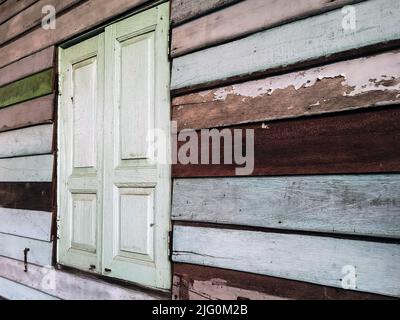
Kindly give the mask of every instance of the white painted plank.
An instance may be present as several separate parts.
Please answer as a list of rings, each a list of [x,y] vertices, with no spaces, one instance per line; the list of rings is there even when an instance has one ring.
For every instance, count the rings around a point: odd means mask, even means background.
[[[15,209],[0,208],[0,233],[8,234],[45,241],[51,241],[52,212],[35,211]]]
[[[174,180],[172,215],[174,220],[220,223],[295,230],[326,232],[400,238],[400,175],[394,174],[387,175],[349,175],[274,177],[183,179]]]
[[[341,26],[346,16],[340,9],[254,34],[242,39],[177,58],[173,61],[172,76],[172,90],[210,82],[218,80],[284,66],[354,49],[392,40],[399,39],[400,35],[399,21],[400,9],[400,2],[396,0],[370,0],[354,5],[357,23],[355,30],[346,30]]]
[[[51,265],[52,257],[52,243],[50,242],[21,237],[13,235],[0,233],[0,256],[2,256],[23,261],[24,259],[24,249],[29,248],[30,250],[27,255],[28,259],[28,263],[31,263],[39,265]]]
[[[40,155],[38,156],[32,156],[0,159],[0,182],[52,182],[53,164],[53,155]]]
[[[270,233],[251,231],[182,226],[174,226],[174,242],[173,261],[217,267],[291,279],[336,287],[342,287],[342,282],[348,271],[342,274],[343,266],[353,266],[356,271],[356,290],[400,297],[400,244],[384,243],[303,235]]]
[[[52,147],[53,125],[43,125],[10,131],[0,133],[0,158],[41,154],[46,154],[51,153]]]
[[[28,266],[28,272],[23,272],[23,262],[18,261],[2,257],[0,257],[0,276],[27,286],[58,298],[68,300],[162,300],[166,297],[156,293],[146,292],[142,290],[127,289],[120,286],[95,279],[92,277],[70,273],[52,268],[44,268],[32,265]]]
[[[31,288],[10,280],[0,277],[0,296],[8,300],[59,300],[52,296]]]

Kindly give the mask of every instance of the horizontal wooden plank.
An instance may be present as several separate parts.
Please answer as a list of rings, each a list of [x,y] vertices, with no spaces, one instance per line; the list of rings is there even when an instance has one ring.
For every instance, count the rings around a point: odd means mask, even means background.
[[[52,152],[53,124],[42,125],[36,126],[15,130],[0,133],[0,158],[31,155],[42,154],[47,154]]]
[[[50,266],[52,262],[52,250],[53,244],[47,241],[43,241],[6,234],[0,233],[0,256],[6,257],[17,260],[24,261],[24,251],[26,247],[30,249],[27,255],[27,259],[28,263],[32,263],[37,265],[46,266]]]
[[[2,47],[0,54],[0,67],[7,65],[24,57],[48,47],[62,42],[70,38],[101,24],[114,17],[149,1],[150,0],[123,0],[115,1],[93,0],[87,0],[73,10],[68,11],[57,18],[57,27],[53,30],[46,30],[42,28],[38,28],[25,35],[18,38]]]
[[[389,297],[374,294],[364,293],[302,282],[253,274],[230,270],[210,267],[177,263],[173,265],[174,274],[172,298],[175,300],[270,300],[285,299],[308,300],[371,300],[390,299]]]
[[[225,229],[182,226],[174,226],[173,261],[178,262],[211,266],[308,282],[342,288],[342,281],[348,272],[342,273],[344,266],[355,268],[356,278],[356,291],[367,292],[400,297],[400,244],[373,242],[291,234],[284,234]]]
[[[156,300],[163,300],[166,298],[161,294],[146,291],[145,289],[130,289],[124,288],[116,284],[111,284],[104,281],[98,280],[92,277],[58,270],[51,268],[44,269],[33,265],[29,265],[28,272],[23,272],[23,263],[18,261],[0,257],[0,276],[38,290],[41,290],[46,293],[66,300]],[[49,275],[53,276],[55,287],[41,285]]]
[[[250,175],[266,175],[320,174],[400,172],[400,150],[399,146],[400,136],[400,107],[389,107],[384,108],[340,113],[327,116],[318,116],[301,119],[280,121],[236,126],[227,128],[233,138],[235,129],[242,133],[243,138],[235,143],[232,149],[241,150],[249,149],[243,152],[246,156],[244,165],[237,165],[236,160],[231,164],[223,164],[225,156],[221,142],[221,164],[212,164],[211,157],[207,164],[202,163],[199,155],[196,165],[193,161],[188,165],[180,163],[173,165],[173,177],[200,177]],[[254,149],[251,143],[251,132],[254,132]],[[211,140],[209,149],[218,147]],[[243,131],[246,129],[255,130],[249,132]],[[240,171],[236,170],[243,167],[247,168]],[[179,148],[185,143],[180,141]],[[233,158],[228,154],[227,159]],[[254,166],[252,166],[252,159],[254,159]]]
[[[225,82],[235,78],[247,76],[256,72],[261,73],[276,72],[280,67],[288,71],[288,66],[299,64],[310,64],[322,57],[334,58],[335,54],[361,48],[375,45],[380,43],[399,40],[400,34],[397,17],[400,13],[400,3],[396,0],[370,0],[353,5],[356,11],[357,25],[356,30],[344,30],[341,23],[345,16],[340,9],[254,34],[245,38],[180,57],[173,60],[172,75],[172,90],[202,85],[214,84],[219,81]],[[329,33],[329,42],[325,37]],[[307,30],[306,37],[303,30]]]
[[[47,5],[53,6],[57,15],[63,14],[63,11],[78,3],[83,0],[42,0],[35,3],[29,7],[0,26],[0,44],[7,42],[24,32],[26,32],[35,27],[41,24],[44,15],[41,9]]]
[[[52,211],[52,200],[51,183],[43,182],[29,182],[25,183],[19,182],[0,182],[0,207],[17,209],[21,209],[43,211]]]
[[[42,292],[23,285],[17,282],[11,281],[7,279],[0,277],[0,296],[8,300],[58,300],[54,297],[46,294]]]
[[[34,156],[11,158],[0,159],[0,182],[52,182],[53,166],[53,155],[40,155],[38,156]]]
[[[29,56],[13,63],[5,67],[0,69],[0,86],[2,86],[31,75],[35,74],[44,70],[50,68],[54,65],[55,46],[50,47]]]
[[[14,16],[20,12],[34,3],[38,1],[39,0],[9,0],[3,4],[2,5],[0,12],[0,24]]]
[[[220,127],[238,124],[279,119],[289,118],[363,108],[386,104],[394,104],[400,102],[400,51],[394,51],[373,56],[336,63],[311,69],[268,78],[200,92],[173,98],[172,118],[177,122],[178,130]]]
[[[39,124],[51,123],[53,119],[54,101],[55,98],[54,93],[50,95],[44,96],[15,105],[5,108],[0,108],[0,132],[9,130],[16,129]]]
[[[400,175],[346,175],[344,176],[312,176],[241,178],[195,179],[179,179],[174,181],[172,212],[173,220],[218,223],[293,230],[311,231],[344,234],[400,238]]]
[[[0,108],[15,104],[32,99],[38,97],[49,94],[53,92],[53,69],[49,69],[7,85],[0,88]]]
[[[228,5],[236,3],[243,0],[209,0],[205,1],[191,0],[171,0],[171,22],[175,25],[208,13],[214,10],[220,9]]]
[[[30,238],[45,241],[50,241],[51,239],[52,213],[48,212],[38,211],[23,210],[3,208],[0,207],[0,233],[10,234],[22,237]]]
[[[341,0],[337,1],[323,0],[304,0],[296,1],[295,7],[292,0],[245,0],[222,10],[210,14],[172,29],[171,55],[175,57],[207,47],[232,40],[241,37],[269,28],[285,23],[309,16],[335,9],[342,6],[359,2],[359,0]],[[176,10],[180,10],[179,6]]]

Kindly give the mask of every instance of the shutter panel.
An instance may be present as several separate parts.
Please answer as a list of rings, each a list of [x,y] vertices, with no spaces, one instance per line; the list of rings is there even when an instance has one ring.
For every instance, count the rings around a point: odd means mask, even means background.
[[[103,263],[104,274],[154,287],[170,288],[170,265],[168,257],[168,242],[170,199],[170,165],[160,163],[156,160],[169,158],[170,115],[169,94],[169,67],[167,50],[168,44],[168,2],[155,8],[139,14],[106,28],[106,61],[105,120],[104,230]],[[165,132],[159,141],[163,141],[162,148],[154,148],[155,132]]]
[[[61,76],[60,89],[61,93],[59,108],[59,154],[58,169],[59,189],[58,194],[60,234],[58,253],[58,261],[62,264],[79,268],[85,270],[93,269],[92,265],[101,271],[101,252],[102,198],[103,143],[102,139],[103,115],[104,53],[104,35],[102,34],[64,50],[60,49],[60,72]]]

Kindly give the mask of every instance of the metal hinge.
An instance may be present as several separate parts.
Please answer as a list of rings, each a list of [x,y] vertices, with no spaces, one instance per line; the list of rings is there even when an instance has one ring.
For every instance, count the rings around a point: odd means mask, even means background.
[[[172,231],[169,231],[168,234],[168,256],[171,260],[172,258],[173,245],[172,240]]]

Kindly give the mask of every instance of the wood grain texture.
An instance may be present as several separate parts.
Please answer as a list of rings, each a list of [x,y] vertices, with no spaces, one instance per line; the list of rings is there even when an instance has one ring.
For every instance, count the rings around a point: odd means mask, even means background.
[[[281,229],[311,231],[344,234],[400,238],[400,196],[398,192],[400,188],[400,175],[349,175],[347,176],[316,176],[233,178],[203,179],[178,179],[174,181],[174,191],[172,209],[173,220],[219,223]]]
[[[44,241],[50,241],[51,237],[52,213],[48,212],[2,208],[0,206],[0,233],[2,233]]]
[[[0,87],[15,81],[37,73],[49,68],[50,68],[54,65],[54,61],[55,47],[51,46],[27,57],[6,66],[0,69]]]
[[[192,0],[171,0],[171,21],[173,25],[179,24],[191,19],[195,18],[213,11],[238,2],[243,0],[208,0],[204,1]]]
[[[41,124],[50,123],[53,121],[53,115],[55,94],[50,95],[44,96],[15,105],[5,108],[0,109],[0,132],[15,129],[17,129],[29,126]]]
[[[26,8],[38,1],[39,0],[9,0],[2,4],[2,6],[0,12],[0,24],[14,16]]]
[[[212,228],[181,226],[175,225],[174,230],[173,261],[177,262],[204,265],[278,277],[342,288],[342,278],[347,274],[342,272],[344,266],[353,266],[356,271],[356,291],[368,292],[392,296],[400,297],[400,244],[372,242],[293,234],[268,233],[252,231]]]
[[[38,28],[29,33],[2,47],[0,54],[0,67],[4,66],[45,48],[64,41],[74,36],[89,30],[92,28],[101,24],[113,17],[123,13],[131,9],[149,1],[147,0],[122,0],[116,1],[88,0],[73,10],[67,12],[57,18],[57,28],[54,30],[46,30]]]
[[[0,207],[17,209],[21,209],[43,211],[52,211],[51,183],[43,182],[37,182],[33,183],[29,182],[24,183],[0,182]]]
[[[296,1],[295,7],[292,0],[246,0],[221,10],[220,10],[177,27],[172,30],[171,55],[175,57],[207,47],[232,40],[241,37],[285,23],[338,8],[342,6],[351,4],[360,1],[346,0],[304,0]],[[175,10],[180,11],[179,6]]]
[[[53,244],[47,241],[43,241],[6,234],[0,233],[0,256],[7,257],[18,260],[24,261],[24,249],[29,248],[30,250],[27,255],[28,263],[32,263],[37,265],[46,266],[50,266],[52,262],[52,248]]]
[[[42,13],[42,8],[48,5],[53,6],[56,12],[57,16],[61,15],[63,11],[78,3],[84,0],[42,0],[33,4],[20,13],[21,14],[16,15],[0,26],[0,45],[5,43],[11,40],[22,33],[26,32],[40,25],[45,14]]]
[[[0,276],[20,283],[26,286],[37,290],[41,290],[46,293],[57,297],[61,299],[70,300],[162,300],[166,299],[163,295],[153,292],[148,292],[142,289],[128,289],[115,284],[111,284],[104,281],[98,280],[90,276],[75,274],[71,272],[62,271],[51,268],[44,269],[33,265],[29,265],[28,272],[24,272],[22,262],[2,257],[0,257]],[[55,287],[41,285],[49,275],[54,277]]]
[[[397,17],[400,13],[400,3],[396,0],[370,0],[354,5],[357,15],[357,26],[355,30],[344,30],[341,23],[345,16],[340,9],[254,34],[245,38],[180,57],[173,60],[172,75],[172,90],[187,88],[214,85],[219,82],[223,83],[240,77],[244,78],[254,73],[266,73],[283,69],[288,70],[289,66],[311,64],[322,57],[330,56],[330,60],[337,54],[386,42],[399,40],[400,34]],[[329,33],[329,42],[325,37]],[[307,35],[303,31],[307,29]]]
[[[41,154],[48,154],[52,152],[53,126],[52,124],[45,124],[47,125],[42,125],[9,131],[0,133],[0,158],[22,156]]]
[[[18,282],[11,281],[7,279],[0,277],[0,296],[8,300],[58,300],[54,297],[39,291],[23,285]]]
[[[172,295],[172,299],[177,300],[270,300],[286,299],[307,300],[371,300],[390,299],[390,297],[324,286],[303,282],[271,277],[224,269],[186,264],[176,263],[173,265],[174,275]]]
[[[53,173],[53,162],[54,158],[53,155],[40,155],[38,156],[34,156],[11,158],[0,159],[0,182],[51,182]]]
[[[0,88],[0,108],[26,101],[31,99],[49,94],[53,92],[53,81],[54,83],[53,74],[53,69],[49,69],[7,85]]]
[[[242,146],[237,144],[236,149],[246,145],[245,136],[249,135],[243,129],[254,129],[254,169],[251,175],[266,175],[321,174],[396,172],[400,172],[400,150],[399,146],[400,136],[400,125],[398,120],[400,116],[400,107],[390,107],[377,110],[370,110],[336,114],[327,116],[319,116],[295,120],[278,121],[231,127],[228,130],[238,129],[242,130],[243,138]],[[238,166],[234,164],[211,164],[211,159],[208,164],[189,164],[185,165],[180,163],[173,165],[173,177],[192,177],[235,176]],[[224,159],[224,151],[221,147],[221,163]],[[210,150],[214,144],[210,143]]]
[[[400,51],[394,51],[373,56],[341,62],[297,72],[267,78],[181,96],[173,99],[172,119],[177,121],[178,131],[185,129],[195,129],[221,127],[238,124],[287,118],[349,110],[396,103],[400,102]]]

